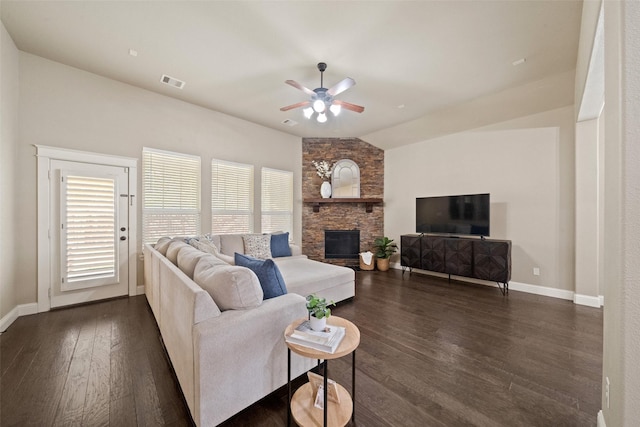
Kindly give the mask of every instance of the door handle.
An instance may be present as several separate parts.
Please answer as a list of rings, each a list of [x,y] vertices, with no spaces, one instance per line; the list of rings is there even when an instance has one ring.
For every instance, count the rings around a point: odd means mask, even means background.
[[[121,236],[120,239],[122,241],[124,241],[128,238],[125,236]]]

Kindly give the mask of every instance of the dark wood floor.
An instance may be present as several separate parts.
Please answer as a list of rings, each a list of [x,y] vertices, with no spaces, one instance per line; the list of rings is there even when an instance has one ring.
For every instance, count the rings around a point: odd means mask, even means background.
[[[356,418],[358,426],[595,426],[601,393],[602,311],[561,300],[512,291],[504,298],[497,289],[408,274],[392,272],[357,272],[357,296],[353,301],[338,306],[333,313],[353,321],[361,331],[362,340],[357,352]],[[0,426],[47,425],[117,426],[138,425],[192,425],[174,376],[164,354],[155,323],[143,295],[19,318],[0,338],[1,398]],[[284,426],[286,418],[286,392],[283,388],[225,422],[224,426]],[[343,384],[351,384],[350,357],[330,362],[330,376]]]

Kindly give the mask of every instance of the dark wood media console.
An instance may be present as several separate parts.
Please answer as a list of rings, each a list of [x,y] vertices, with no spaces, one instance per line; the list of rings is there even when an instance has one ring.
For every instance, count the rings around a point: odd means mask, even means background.
[[[508,293],[508,286],[511,275],[511,240],[503,240],[456,237],[450,237],[439,235],[413,234],[401,236],[401,265],[404,272],[408,267],[410,274],[413,268],[443,273],[450,275],[467,277],[496,282],[504,295]]]

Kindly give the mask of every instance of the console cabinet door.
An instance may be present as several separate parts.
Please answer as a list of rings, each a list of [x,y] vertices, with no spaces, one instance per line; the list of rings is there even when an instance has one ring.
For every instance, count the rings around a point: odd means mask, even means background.
[[[420,243],[421,237],[418,235],[401,235],[401,265],[406,267],[415,268],[421,268],[420,261]]]
[[[460,276],[473,277],[473,241],[465,239],[445,239],[445,273]]]
[[[444,273],[445,271],[445,239],[441,237],[429,236],[423,236],[421,240],[422,244],[421,250],[422,254],[422,266],[419,268],[426,270]]]
[[[478,240],[473,242],[474,272],[474,277],[484,280],[505,283],[509,282],[511,270],[511,241],[496,241]]]

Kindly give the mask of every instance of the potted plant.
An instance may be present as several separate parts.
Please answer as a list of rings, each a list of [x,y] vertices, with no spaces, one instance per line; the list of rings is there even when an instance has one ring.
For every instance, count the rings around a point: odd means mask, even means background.
[[[326,327],[326,321],[331,315],[331,309],[328,307],[331,305],[335,306],[334,301],[327,302],[325,298],[319,297],[314,294],[306,296],[306,307],[309,313],[310,327],[316,331],[324,331]]]
[[[387,271],[389,268],[389,259],[391,255],[397,251],[397,244],[393,243],[393,239],[388,239],[390,238],[386,237],[380,237],[375,239],[374,244],[377,268],[381,271]]]

